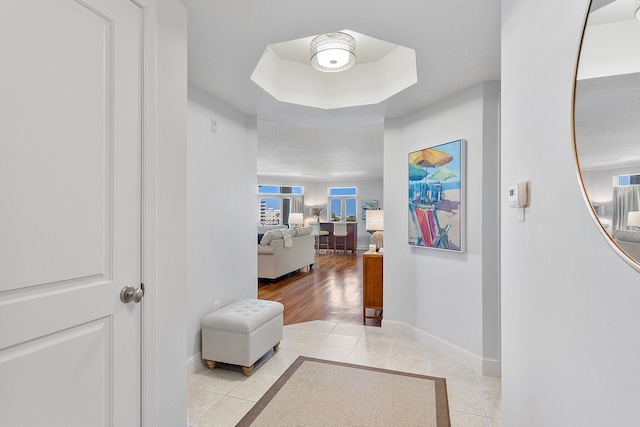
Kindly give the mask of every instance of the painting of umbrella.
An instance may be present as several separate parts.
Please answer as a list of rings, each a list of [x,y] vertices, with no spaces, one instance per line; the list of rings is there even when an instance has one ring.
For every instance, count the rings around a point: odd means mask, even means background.
[[[409,219],[408,240],[409,245],[458,252],[464,252],[464,219],[463,211],[464,189],[465,140],[460,139],[440,145],[419,150],[409,153],[408,157],[409,197],[408,203],[409,209],[408,215]]]

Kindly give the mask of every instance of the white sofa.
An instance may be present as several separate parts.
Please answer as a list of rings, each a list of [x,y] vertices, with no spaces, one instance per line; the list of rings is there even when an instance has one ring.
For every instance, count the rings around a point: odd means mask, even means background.
[[[612,236],[617,244],[628,256],[632,258],[638,262],[640,262],[640,232],[635,231],[621,230],[615,230]]]
[[[315,250],[315,238],[311,233],[311,227],[303,227],[301,228],[286,230],[269,230],[263,236],[258,246],[258,278],[269,279],[275,279],[287,274],[298,270],[306,266],[312,267],[314,262]],[[291,239],[292,247],[285,247],[285,240],[282,235],[283,231],[292,235]]]

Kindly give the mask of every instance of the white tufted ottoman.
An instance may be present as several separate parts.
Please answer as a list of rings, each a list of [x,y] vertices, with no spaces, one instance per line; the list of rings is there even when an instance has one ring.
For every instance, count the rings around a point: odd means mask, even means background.
[[[244,299],[235,302],[204,317],[202,323],[202,357],[207,363],[210,369],[214,369],[217,362],[241,365],[246,376],[251,376],[254,363],[271,348],[277,351],[283,335],[283,305],[278,302],[254,299]]]

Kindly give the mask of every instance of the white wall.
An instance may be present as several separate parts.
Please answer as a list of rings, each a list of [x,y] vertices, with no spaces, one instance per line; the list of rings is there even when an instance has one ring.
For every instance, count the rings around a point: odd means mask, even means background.
[[[420,340],[479,371],[499,373],[499,265],[497,241],[498,225],[498,208],[495,193],[498,186],[498,108],[499,82],[490,82],[472,87],[401,120],[386,120],[385,125],[385,173],[384,192],[386,201],[385,218],[385,326],[392,326],[395,322],[409,325]],[[461,138],[467,139],[466,196],[466,253],[453,253],[408,246],[407,189],[408,182],[407,153]]]
[[[403,141],[404,132],[402,119],[386,119],[384,127],[384,145],[385,149],[384,164],[384,174],[386,178],[384,182],[385,201],[387,206],[385,210],[385,248],[383,277],[384,285],[384,313],[383,328],[391,321],[411,325],[415,322],[417,310],[422,310],[414,300],[417,283],[413,273],[415,261],[411,256],[407,246],[408,218],[408,209],[403,209],[407,204],[408,191],[402,187],[408,184],[402,177],[408,178],[408,172],[398,173],[400,167],[407,169],[407,157],[409,151],[404,152]]]
[[[155,90],[156,114],[156,128],[152,132],[156,139],[155,150],[152,154],[155,164],[155,180],[149,207],[155,220],[155,230],[148,230],[152,236],[154,247],[146,249],[155,254],[155,270],[146,272],[153,281],[149,286],[147,298],[151,298],[155,301],[153,313],[145,313],[151,324],[146,327],[155,330],[155,335],[147,344],[155,362],[153,369],[146,380],[149,387],[145,392],[145,417],[147,425],[168,426],[178,426],[185,425],[187,417],[185,354],[186,328],[185,318],[186,306],[186,124],[187,80],[187,14],[185,8],[175,0],[157,0],[156,66],[156,86]]]
[[[304,186],[305,213],[304,211],[305,221],[309,220],[313,221],[313,216],[309,213],[309,209],[315,206],[324,208],[321,214],[321,221],[328,221],[327,213],[328,189],[332,187],[357,187],[358,226],[357,227],[358,238],[357,246],[361,249],[367,249],[370,242],[370,235],[366,230],[366,226],[365,221],[361,219],[361,204],[362,200],[378,200],[379,208],[383,209],[383,178],[369,179],[360,179],[333,181],[306,181],[287,178],[279,178],[258,176],[258,185],[281,185]]]
[[[636,426],[640,417],[640,364],[637,359],[640,352],[640,275],[614,253],[600,234],[588,213],[578,182],[572,144],[572,91],[575,65],[588,0],[502,0],[502,225],[502,328],[503,420],[504,426]],[[507,207],[504,197],[508,185],[523,179],[531,180],[531,207],[527,209],[526,222],[518,222],[514,210]]]
[[[202,317],[213,310],[214,301],[221,301],[221,307],[241,298],[256,298],[257,292],[256,214],[256,134],[256,121],[211,97],[195,87],[189,85],[188,99],[187,202],[187,356],[197,356],[201,348],[200,328]],[[217,133],[211,132],[211,118],[217,121]]]

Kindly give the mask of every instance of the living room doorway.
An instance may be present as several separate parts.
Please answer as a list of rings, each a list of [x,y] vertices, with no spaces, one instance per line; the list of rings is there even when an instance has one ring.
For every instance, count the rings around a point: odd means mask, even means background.
[[[362,261],[361,250],[354,255],[348,255],[325,253],[316,254],[316,262],[311,270],[305,268],[275,281],[263,280],[258,280],[258,298],[282,302],[285,306],[284,317],[285,325],[317,320],[323,320],[346,323],[362,324]],[[380,321],[373,319],[367,319],[367,325],[374,326],[380,326]]]

